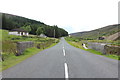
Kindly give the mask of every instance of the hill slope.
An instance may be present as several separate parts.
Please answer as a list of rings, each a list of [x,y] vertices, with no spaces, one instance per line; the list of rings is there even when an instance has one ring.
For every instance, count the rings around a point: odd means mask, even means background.
[[[107,37],[108,36],[116,33],[120,31],[120,24],[114,24],[116,25],[111,25],[101,28],[90,31],[79,32],[75,33],[72,33],[69,35],[83,38],[93,39],[97,39],[98,37],[105,36]]]
[[[68,32],[63,29],[58,27],[57,25],[53,26],[48,26],[50,25],[45,24],[42,22],[34,20],[19,16],[9,14],[3,13],[0,13],[1,14],[2,14],[2,29],[10,30],[23,27],[30,26],[31,28],[30,34],[32,34],[36,35],[36,31],[37,31],[39,27],[39,29],[42,28],[40,29],[44,31],[40,31],[42,32],[49,37],[54,37],[54,29],[55,31],[55,37],[57,38],[63,36],[67,36],[68,34]]]
[[[106,40],[120,40],[120,32],[118,32],[114,34],[107,37],[106,36]]]

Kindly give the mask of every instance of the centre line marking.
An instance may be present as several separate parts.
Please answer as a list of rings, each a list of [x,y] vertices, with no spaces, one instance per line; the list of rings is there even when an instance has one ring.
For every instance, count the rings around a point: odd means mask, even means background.
[[[67,63],[64,63],[65,69],[65,78],[68,78],[68,67]]]
[[[65,49],[63,49],[63,53],[65,57]]]

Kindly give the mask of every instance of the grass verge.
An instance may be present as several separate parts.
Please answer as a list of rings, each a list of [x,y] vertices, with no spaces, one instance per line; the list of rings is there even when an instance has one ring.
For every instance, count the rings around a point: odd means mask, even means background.
[[[104,55],[100,52],[92,49],[84,49],[82,46],[82,42],[77,42],[67,41],[69,44],[77,48],[80,48],[81,49],[89,52],[92,53],[99,55],[101,55],[112,59],[119,60],[120,60],[120,56],[109,54],[111,55]]]
[[[5,60],[5,61],[0,62],[0,66],[1,64],[0,68],[0,72],[9,68],[16,65],[17,64],[32,56],[43,50],[44,49],[38,49],[34,47],[33,48],[29,48],[25,50],[23,55],[17,56],[13,55],[15,54],[10,54],[8,58],[6,59]],[[46,49],[51,47],[57,44],[58,43],[54,43],[48,47],[44,48]]]

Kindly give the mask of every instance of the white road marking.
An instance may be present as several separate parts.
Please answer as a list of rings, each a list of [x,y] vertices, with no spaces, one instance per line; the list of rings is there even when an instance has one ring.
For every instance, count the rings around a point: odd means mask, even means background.
[[[65,49],[63,47],[63,53],[65,57]]]
[[[65,76],[66,80],[68,80],[68,68],[67,63],[64,63],[65,69]],[[63,51],[64,57],[66,55],[65,52],[64,45],[63,47]]]
[[[65,78],[69,78],[68,75],[68,68],[67,63],[64,63],[65,69]]]

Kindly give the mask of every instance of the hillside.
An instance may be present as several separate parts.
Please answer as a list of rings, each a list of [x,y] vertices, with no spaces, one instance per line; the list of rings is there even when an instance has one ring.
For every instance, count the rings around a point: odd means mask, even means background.
[[[103,36],[107,37],[120,31],[120,24],[114,24],[116,25],[112,25],[106,26],[102,28],[97,29],[90,31],[79,32],[75,33],[72,33],[69,35],[83,38],[92,39],[97,39],[98,37],[102,37]]]
[[[57,25],[51,26],[39,21],[34,20],[19,16],[9,14],[3,13],[0,13],[1,14],[2,14],[2,29],[9,30],[15,29],[18,28],[30,26],[31,29],[30,34],[32,34],[36,35],[38,33],[36,32],[39,28],[39,31],[42,30],[41,32],[45,34],[46,36],[50,37],[54,37],[58,38],[62,36],[67,36],[68,34],[68,32],[67,31],[63,29],[58,27]],[[40,31],[39,34],[40,36]],[[55,32],[55,37],[54,35]]]
[[[120,40],[120,32],[118,32],[116,33],[111,35],[107,37],[106,36],[106,40]]]

